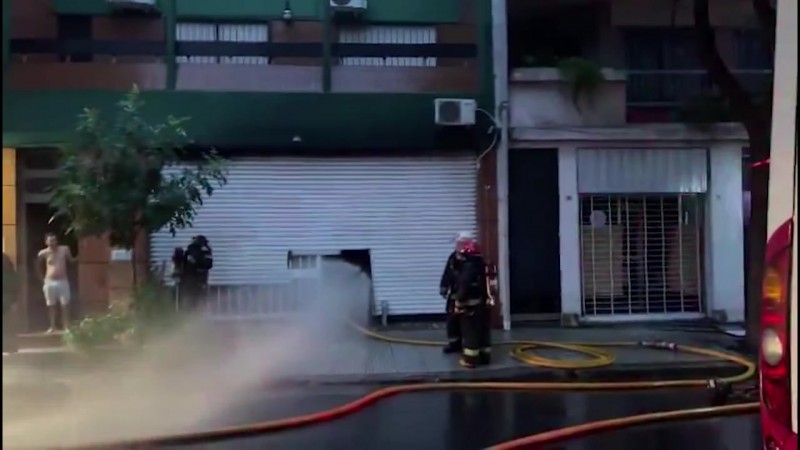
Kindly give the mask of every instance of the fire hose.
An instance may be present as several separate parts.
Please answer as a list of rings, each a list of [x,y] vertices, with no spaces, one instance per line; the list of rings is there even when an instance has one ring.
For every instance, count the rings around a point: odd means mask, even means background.
[[[745,403],[735,405],[668,411],[629,416],[587,423],[544,432],[504,442],[488,448],[487,450],[511,450],[537,448],[587,436],[620,429],[649,424],[702,419],[757,413],[760,407],[760,403]]]
[[[744,357],[715,350],[659,341],[590,343],[565,343],[513,340],[500,342],[495,346],[513,346],[511,356],[524,364],[539,367],[573,370],[603,367],[614,363],[614,356],[600,348],[606,347],[636,347],[689,353],[713,358],[743,367],[743,371],[736,375],[715,379],[680,379],[653,381],[595,382],[440,382],[407,384],[383,388],[348,403],[320,412],[277,420],[200,432],[166,436],[158,436],[118,442],[84,445],[69,448],[78,449],[139,449],[143,448],[200,444],[254,436],[301,428],[338,419],[356,413],[377,402],[401,394],[419,392],[448,391],[597,391],[705,387],[736,384],[752,378],[756,371],[756,365]],[[643,418],[623,418],[609,424],[590,424],[596,428],[578,429],[577,433],[586,433],[618,427],[663,421],[702,416],[702,413],[685,410],[647,415]],[[367,337],[389,343],[426,346],[445,346],[444,342],[400,338],[382,334],[358,325],[352,325]],[[584,360],[558,360],[530,354],[531,349],[552,348],[570,351],[592,357]],[[753,404],[702,409],[708,415],[747,411],[751,412]],[[519,444],[501,444],[512,446],[496,447],[501,449],[526,448],[529,443]],[[544,439],[536,435],[525,439]]]

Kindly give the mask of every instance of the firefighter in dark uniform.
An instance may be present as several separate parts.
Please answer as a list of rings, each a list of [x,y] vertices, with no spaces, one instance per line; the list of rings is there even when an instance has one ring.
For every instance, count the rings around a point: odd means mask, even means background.
[[[181,254],[176,251],[172,258],[179,258],[178,262],[173,264],[178,273],[179,295],[181,308],[185,306],[193,309],[205,303],[206,293],[207,293],[209,272],[213,266],[213,254],[208,241],[205,236],[199,235],[194,237],[183,253],[181,261]]]
[[[461,258],[458,252],[454,251],[448,257],[440,282],[440,294],[446,301],[445,319],[446,325],[446,331],[448,342],[442,351],[445,353],[454,353],[461,352],[461,346],[460,315],[455,313],[455,293],[454,286],[457,269]]]
[[[455,310],[461,317],[462,349],[461,365],[468,368],[473,368],[479,365],[488,365],[491,361],[491,309],[493,302],[488,279],[490,269],[481,254],[477,241],[473,240],[462,240],[459,244],[457,251],[460,259],[455,275],[454,290]]]

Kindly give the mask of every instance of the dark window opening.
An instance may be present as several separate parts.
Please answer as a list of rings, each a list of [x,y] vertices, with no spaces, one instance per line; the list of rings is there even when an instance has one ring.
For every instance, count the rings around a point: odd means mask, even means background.
[[[88,40],[92,39],[92,16],[76,15],[60,15],[57,22],[58,34],[59,40]],[[94,55],[86,53],[71,53],[59,56],[62,62],[91,62]]]
[[[557,6],[539,5],[534,2],[512,2],[509,7],[513,14],[509,21],[508,30],[509,62],[510,68],[527,67],[555,67],[561,59],[573,57],[588,57],[589,48],[597,39],[600,6],[585,5],[569,6]]]

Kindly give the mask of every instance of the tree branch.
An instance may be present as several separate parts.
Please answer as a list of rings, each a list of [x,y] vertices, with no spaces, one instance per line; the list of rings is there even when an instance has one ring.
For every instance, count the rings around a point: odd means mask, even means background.
[[[751,0],[755,12],[761,27],[762,33],[762,37],[767,48],[771,55],[774,55],[776,22],[776,10],[772,5],[770,0]]]
[[[761,115],[762,111],[729,69],[720,54],[717,47],[715,31],[710,23],[708,0],[694,0],[694,26],[699,55],[705,66],[711,80],[719,89],[721,93],[729,103],[736,118],[743,124],[749,135],[751,148],[756,158],[766,158],[769,150],[769,126],[766,118]]]

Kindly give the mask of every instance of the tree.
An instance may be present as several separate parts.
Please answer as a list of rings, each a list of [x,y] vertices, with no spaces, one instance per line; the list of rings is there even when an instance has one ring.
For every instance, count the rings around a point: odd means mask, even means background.
[[[716,41],[715,31],[710,22],[709,0],[693,0],[694,29],[699,56],[708,73],[709,77],[729,106],[733,117],[742,124],[748,133],[750,152],[755,161],[763,161],[769,158],[770,151],[771,113],[772,96],[770,91],[762,98],[755,97],[746,90],[728,67],[720,54]],[[751,182],[751,214],[748,239],[748,264],[746,302],[747,339],[752,348],[757,348],[760,324],[761,280],[763,269],[763,260],[767,236],[767,217],[769,170],[765,165],[753,171]],[[770,0],[751,0],[755,14],[758,19],[765,48],[774,55],[776,17],[776,11]]]
[[[65,148],[60,162],[59,175],[51,201],[57,216],[64,216],[70,225],[70,231],[79,236],[97,236],[108,235],[112,246],[132,250],[138,233],[150,233],[166,228],[174,235],[176,230],[191,226],[198,206],[218,188],[226,183],[224,161],[213,151],[188,151],[187,146],[190,142],[184,127],[188,119],[169,116],[163,123],[151,124],[140,114],[144,103],[136,86],[117,104],[112,118],[108,121],[99,110],[86,108],[79,117],[74,142]],[[136,281],[136,266],[132,261],[134,277]]]

